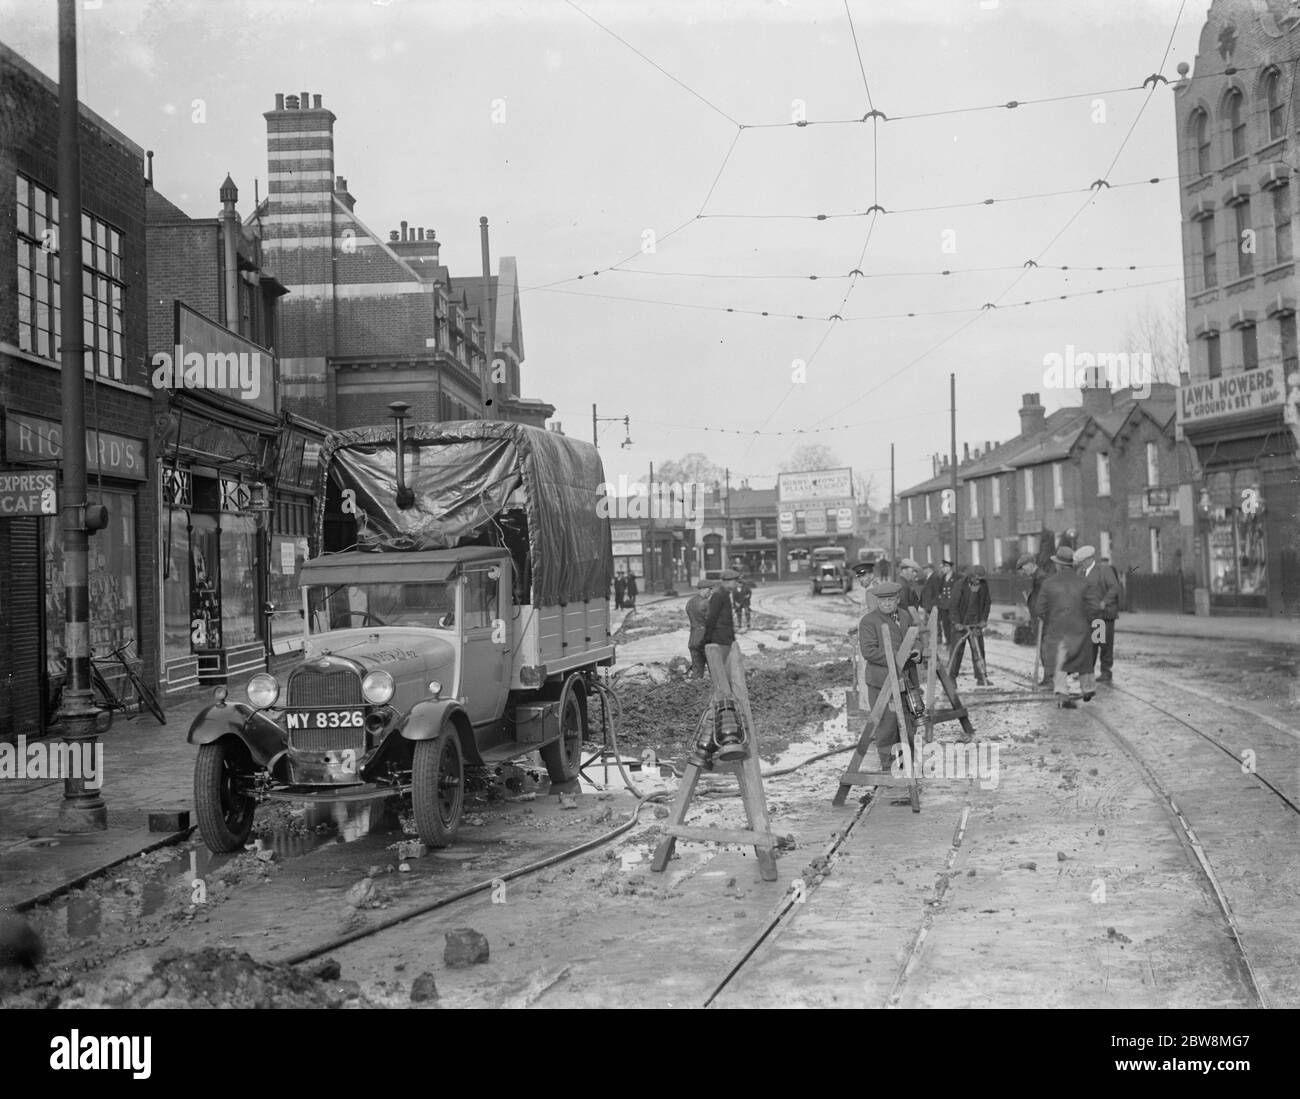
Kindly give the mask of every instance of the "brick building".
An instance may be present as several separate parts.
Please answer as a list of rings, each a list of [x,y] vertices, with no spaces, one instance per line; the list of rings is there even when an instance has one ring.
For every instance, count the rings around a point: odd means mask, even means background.
[[[80,109],[86,422],[89,501],[107,505],[110,525],[90,537],[90,644],[97,655],[128,641],[151,681],[157,654],[156,540],[157,517],[150,445],[152,401],[148,375],[144,164],[141,148],[84,106]],[[58,470],[63,451],[60,358],[58,140],[58,85],[0,44],[0,408],[3,414],[2,469],[10,474]],[[58,516],[18,512],[0,517],[0,722],[0,734],[40,734],[48,720],[49,675],[62,673],[64,628],[62,538]]]
[[[262,239],[265,258],[291,292],[281,308],[280,357],[283,397],[287,408],[335,427],[351,427],[386,421],[392,400],[408,401],[416,420],[479,418],[483,415],[542,426],[555,408],[520,395],[520,371],[524,354],[516,261],[502,257],[499,273],[490,280],[495,347],[487,349],[488,314],[481,277],[452,278],[440,258],[435,231],[406,223],[384,235],[372,230],[358,217],[346,178],[334,175],[333,130],[336,116],[322,105],[320,95],[277,95],[275,109],[266,113],[268,150],[268,194],[248,221]]]
[[[1193,73],[1184,62],[1174,85],[1191,377],[1178,396],[1178,430],[1195,451],[1198,610],[1213,613],[1300,614],[1300,363],[1297,350],[1297,288],[1292,225],[1300,154],[1294,60],[1300,50],[1300,12],[1282,1],[1214,0],[1203,28]]]
[[[224,680],[230,675],[264,666],[268,648],[284,652],[301,643],[296,584],[298,568],[307,555],[314,478],[323,429],[307,421],[291,421],[280,409],[276,355],[278,303],[288,291],[263,262],[260,240],[239,220],[237,187],[228,176],[216,194],[221,210],[216,217],[192,219],[151,186],[147,190],[150,358],[154,371],[158,478],[161,488],[162,678],[168,690]],[[161,375],[169,364],[177,368],[170,379]],[[278,609],[268,616],[263,609],[269,603]]]
[[[898,553],[926,564],[949,558],[960,565],[981,564],[991,573],[1012,571],[1018,554],[1050,549],[1072,530],[1074,544],[1091,543],[1128,578],[1132,589],[1143,589],[1147,603],[1161,600],[1180,610],[1193,572],[1191,456],[1174,438],[1175,388],[1153,383],[1148,396],[1136,398],[1130,389],[1113,393],[1104,385],[1082,389],[1083,404],[1046,414],[1038,394],[1025,394],[1020,411],[1021,430],[1013,439],[971,450],[968,444],[957,470],[962,529],[957,539],[943,493],[951,487],[951,468],[940,461],[934,477],[899,493]]]

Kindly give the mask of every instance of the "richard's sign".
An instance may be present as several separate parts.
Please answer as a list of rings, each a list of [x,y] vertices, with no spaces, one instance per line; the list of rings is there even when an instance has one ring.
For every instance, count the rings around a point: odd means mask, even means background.
[[[1183,386],[1179,390],[1177,421],[1180,426],[1228,417],[1244,416],[1274,407],[1281,408],[1285,403],[1285,391],[1280,370],[1271,366]]]

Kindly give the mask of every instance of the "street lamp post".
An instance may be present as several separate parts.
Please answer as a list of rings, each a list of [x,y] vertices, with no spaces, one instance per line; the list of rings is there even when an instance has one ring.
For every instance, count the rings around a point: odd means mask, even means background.
[[[91,689],[91,660],[89,637],[88,533],[107,525],[104,505],[88,506],[82,317],[82,274],[81,191],[75,0],[58,0],[59,101],[58,179],[60,196],[59,255],[61,322],[61,393],[63,409],[63,479],[62,522],[64,558],[66,681],[57,722],[78,758],[101,758],[96,750],[97,733],[105,730],[110,715],[96,707]],[[64,799],[58,810],[60,831],[82,833],[107,829],[107,807],[98,789],[87,789],[84,766],[80,778],[65,777]],[[100,789],[104,777],[97,773]]]

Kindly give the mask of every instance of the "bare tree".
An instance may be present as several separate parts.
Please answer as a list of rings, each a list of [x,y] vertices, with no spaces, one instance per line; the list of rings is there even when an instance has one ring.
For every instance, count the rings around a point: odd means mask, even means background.
[[[666,461],[656,467],[656,479],[663,483],[678,482],[682,484],[695,483],[710,485],[724,480],[724,470],[710,459],[702,452],[691,452],[678,459]]]
[[[874,499],[878,490],[875,474],[854,473],[854,489],[855,497],[858,502],[874,510],[875,506]]]
[[[833,450],[823,444],[803,444],[795,449],[787,460],[779,466],[780,472],[801,472],[837,468],[843,464]]]
[[[1188,373],[1190,364],[1185,317],[1185,302],[1181,292],[1175,289],[1163,298],[1147,298],[1142,306],[1130,315],[1124,338],[1126,350],[1132,354],[1150,353],[1151,357],[1152,381],[1181,385],[1181,376]]]

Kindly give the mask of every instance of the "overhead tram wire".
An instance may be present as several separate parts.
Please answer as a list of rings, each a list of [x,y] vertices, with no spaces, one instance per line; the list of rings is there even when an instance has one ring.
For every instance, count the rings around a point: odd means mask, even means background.
[[[875,212],[879,210],[879,180],[878,125],[880,114],[875,108],[867,74],[848,0],[844,0],[844,8],[867,101],[868,112],[863,118],[870,118],[872,126],[872,215],[858,259],[850,273],[848,285],[837,309],[804,366],[805,371],[813,365],[835,328],[857,283],[877,222]],[[794,391],[794,379],[759,427],[760,432],[772,421]],[[742,455],[742,459],[749,453],[753,445],[752,439]]]
[[[994,309],[983,309],[948,335],[883,379],[857,396],[843,403],[833,411],[812,424],[810,428],[818,427],[864,399],[945,345],[988,313],[996,312],[996,304]],[[1113,169],[1136,127],[1158,84],[1168,82],[1160,73],[1168,59],[1187,0],[1182,0],[1156,74],[1160,79],[1149,78],[1144,84],[1150,83],[1150,92],[1139,109],[1137,117],[1122,141],[1107,173]],[[1034,259],[1039,260],[1077,219],[1093,200],[1092,194],[1048,242]],[[1012,291],[1030,268],[1026,267],[1025,271],[1018,273],[1008,286],[998,297],[999,301]]]

